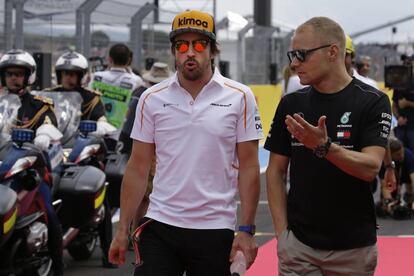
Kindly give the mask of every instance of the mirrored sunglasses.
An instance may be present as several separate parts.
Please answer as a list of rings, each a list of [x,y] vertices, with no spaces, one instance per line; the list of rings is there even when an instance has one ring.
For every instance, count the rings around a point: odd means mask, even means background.
[[[199,40],[195,40],[191,41],[192,46],[195,51],[200,53],[204,51],[206,49],[209,42],[208,40],[202,39],[197,39]],[[190,42],[190,41],[181,40],[177,40],[176,42],[175,40],[175,49],[180,53],[185,53],[189,50]]]

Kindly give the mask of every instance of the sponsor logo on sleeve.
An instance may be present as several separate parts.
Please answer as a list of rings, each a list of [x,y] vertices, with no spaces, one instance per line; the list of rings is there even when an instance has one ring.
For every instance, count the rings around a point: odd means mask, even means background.
[[[391,127],[391,125],[392,115],[388,113],[383,112],[381,115],[381,120],[382,121],[378,122],[382,127],[380,131],[380,137],[386,139],[387,139],[390,133]]]

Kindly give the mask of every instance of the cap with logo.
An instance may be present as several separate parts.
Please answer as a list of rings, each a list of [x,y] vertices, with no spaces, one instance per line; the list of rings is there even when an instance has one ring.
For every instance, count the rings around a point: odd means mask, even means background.
[[[191,32],[195,32],[203,34],[207,36],[212,40],[216,40],[215,27],[214,20],[213,16],[207,13],[195,10],[189,10],[176,15],[172,23],[172,29],[169,36],[171,41],[178,35],[184,33]]]
[[[351,54],[355,52],[354,46],[351,38],[349,35],[346,35],[346,52],[347,54]]]

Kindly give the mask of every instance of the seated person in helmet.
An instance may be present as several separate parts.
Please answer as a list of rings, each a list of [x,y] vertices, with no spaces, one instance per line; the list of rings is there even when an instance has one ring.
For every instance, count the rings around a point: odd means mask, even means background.
[[[83,99],[81,120],[106,121],[104,107],[101,101],[101,93],[99,92],[82,86],[83,81],[86,77],[88,69],[88,63],[85,57],[79,53],[71,51],[65,53],[59,57],[56,63],[55,68],[58,86],[46,89],[46,91],[75,91],[79,92]]]
[[[49,135],[50,132],[57,131],[57,121],[53,109],[53,103],[51,99],[30,94],[30,85],[35,81],[36,71],[36,63],[32,56],[27,52],[20,50],[11,50],[4,55],[0,60],[0,73],[2,86],[4,87],[4,93],[12,93],[18,95],[21,101],[21,106],[18,111],[17,118],[16,127],[21,128],[31,129],[36,132],[36,137],[34,143],[43,150],[47,150],[52,139]],[[45,205],[48,218],[48,227],[49,237],[48,244],[49,250],[52,260],[53,275],[63,275],[62,248],[62,231],[61,226],[52,204],[52,198],[50,188],[46,182],[42,181],[39,188],[39,191],[45,201]]]
[[[94,133],[100,136],[106,134],[108,129],[106,120],[104,107],[101,101],[101,93],[91,89],[83,87],[82,84],[88,70],[88,63],[86,59],[82,54],[72,51],[63,54],[56,62],[55,68],[58,86],[51,88],[45,89],[45,91],[54,91],[58,92],[63,91],[76,91],[82,96],[83,102],[81,108],[82,115],[80,120],[90,120],[97,121],[97,131]],[[100,242],[103,255],[102,260],[104,267],[113,268],[115,266],[108,262],[107,255],[112,237],[112,229],[111,216],[110,212],[105,212],[105,216],[104,221],[100,224],[98,229],[100,238]],[[107,200],[104,201],[106,210],[110,210]]]

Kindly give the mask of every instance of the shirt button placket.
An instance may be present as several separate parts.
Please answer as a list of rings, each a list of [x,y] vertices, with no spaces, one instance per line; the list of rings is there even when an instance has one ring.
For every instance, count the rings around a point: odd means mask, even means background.
[[[194,110],[195,112],[194,108],[194,104],[195,104],[194,100],[190,100],[189,102],[190,106],[190,118],[192,123],[195,121],[194,116],[195,118]]]

